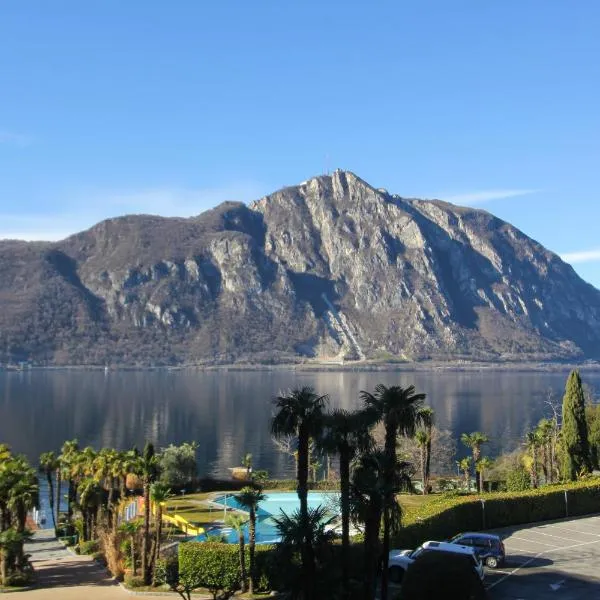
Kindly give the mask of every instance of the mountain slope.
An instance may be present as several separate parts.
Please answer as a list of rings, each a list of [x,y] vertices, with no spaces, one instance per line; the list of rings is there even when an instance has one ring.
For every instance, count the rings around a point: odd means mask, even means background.
[[[46,364],[156,364],[294,361],[302,357],[361,359],[366,358],[512,360],[599,358],[600,354],[600,292],[579,278],[570,266],[513,227],[484,211],[457,207],[443,202],[406,199],[373,188],[350,172],[336,171],[333,175],[314,178],[298,186],[286,188],[251,204],[227,203],[191,219],[132,216],[108,220],[58,243],[0,242],[0,362],[29,359]]]

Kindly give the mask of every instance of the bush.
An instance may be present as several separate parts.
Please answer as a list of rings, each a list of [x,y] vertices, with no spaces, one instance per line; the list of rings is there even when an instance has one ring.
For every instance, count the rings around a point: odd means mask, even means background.
[[[510,471],[507,476],[506,485],[507,491],[512,492],[516,492],[529,490],[531,487],[531,480],[530,476],[524,468],[519,467]]]
[[[26,587],[31,583],[33,578],[31,573],[14,573],[7,576],[5,583],[5,587]]]
[[[410,513],[407,522],[393,541],[395,547],[415,547],[428,540],[440,540],[449,538],[461,531],[502,527],[540,521],[558,519],[568,516],[579,516],[600,511],[600,479],[591,479],[563,485],[547,486],[539,489],[520,492],[506,492],[479,496],[443,496]]]
[[[201,543],[195,542],[180,544],[179,550],[179,584],[189,591],[201,587],[208,589],[215,599],[219,597],[230,597],[240,586],[239,562],[237,545],[208,542]]]
[[[145,586],[144,580],[142,576],[134,576],[126,573],[124,580],[125,586],[133,589],[143,587]]]
[[[237,544],[229,544],[217,542],[187,542],[179,545],[178,578],[179,585],[190,590],[200,587],[208,588],[213,595],[223,591],[227,593],[237,590],[240,586],[239,558],[239,548]],[[279,588],[281,567],[278,563],[272,546],[258,545],[255,549],[255,587],[256,591],[266,592]],[[175,565],[169,565],[167,560],[165,564],[160,567],[166,569],[161,575],[161,580],[173,587]],[[246,566],[249,567],[249,549],[246,545]]]
[[[86,542],[81,542],[79,545],[79,553],[85,555],[93,555],[99,551],[99,544],[98,540],[91,540]]]

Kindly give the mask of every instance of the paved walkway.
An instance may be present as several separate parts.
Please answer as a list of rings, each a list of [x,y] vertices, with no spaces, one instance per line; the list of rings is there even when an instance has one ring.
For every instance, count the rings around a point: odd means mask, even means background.
[[[35,532],[33,539],[26,547],[26,552],[31,554],[31,559],[35,572],[35,589],[17,594],[19,599],[28,598],[40,600],[129,600],[157,600],[158,595],[131,595],[126,592],[108,576],[106,571],[95,563],[90,557],[73,555],[56,540],[52,530],[40,530]]]

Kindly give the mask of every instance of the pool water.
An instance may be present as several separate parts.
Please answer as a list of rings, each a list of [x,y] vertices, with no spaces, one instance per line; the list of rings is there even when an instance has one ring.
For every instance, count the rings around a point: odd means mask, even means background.
[[[256,544],[272,544],[278,542],[280,538],[273,517],[280,517],[283,510],[290,517],[300,506],[298,497],[295,492],[275,492],[267,495],[265,500],[259,504],[257,513]],[[308,492],[308,508],[313,509],[323,505],[332,511],[336,510],[338,494],[330,492]],[[195,537],[192,541],[205,541],[212,536],[220,536],[228,543],[238,543],[238,533],[234,530],[225,526],[209,528],[205,534]],[[229,507],[244,510],[237,501],[235,495],[224,495],[214,499],[216,503],[223,505],[225,514],[225,507]],[[244,535],[248,542],[248,523],[244,527]]]

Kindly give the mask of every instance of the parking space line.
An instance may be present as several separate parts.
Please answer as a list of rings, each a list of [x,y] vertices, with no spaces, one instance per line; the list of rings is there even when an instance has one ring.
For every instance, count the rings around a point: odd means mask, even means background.
[[[493,588],[507,579],[535,560],[545,552],[542,552],[523,563],[518,567],[509,572],[497,581],[488,586],[486,589],[489,590]]]
[[[535,530],[537,531],[533,532],[537,535],[541,535],[555,538],[567,541],[578,542],[581,540],[572,539],[563,537],[564,536],[559,536],[546,533],[539,531]]]
[[[561,550],[566,550],[596,544],[600,544],[600,540],[596,540],[592,541],[589,541],[562,547],[556,547],[550,550],[542,551],[525,562],[492,584],[486,587],[487,590],[490,590],[510,577],[515,574],[529,564],[544,555]]]
[[[544,542],[540,542],[535,540],[531,540],[531,539],[514,536],[515,537],[509,538],[511,539],[515,539],[526,542],[545,546],[552,548],[561,548],[555,544],[549,544]]]
[[[559,529],[582,535],[592,536],[599,537],[600,539],[600,534],[596,533],[591,533],[587,531],[584,531],[576,529],[568,528],[557,525],[551,525],[547,526],[552,528]]]

